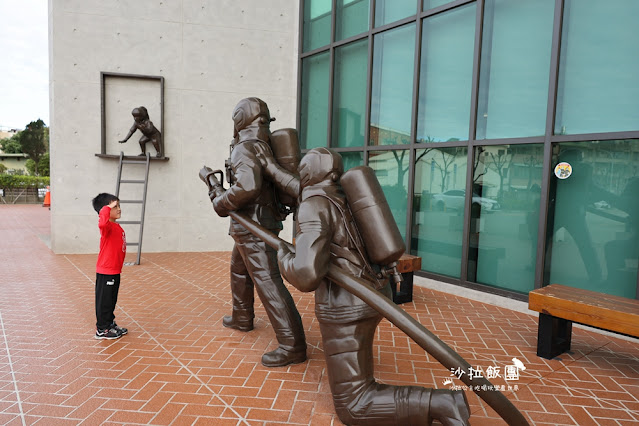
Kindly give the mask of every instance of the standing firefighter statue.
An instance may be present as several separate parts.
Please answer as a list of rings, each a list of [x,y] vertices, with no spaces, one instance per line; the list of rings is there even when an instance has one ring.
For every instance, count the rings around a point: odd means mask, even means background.
[[[262,364],[268,367],[277,367],[306,361],[306,345],[302,322],[293,300],[280,275],[275,251],[231,217],[230,234],[235,242],[231,259],[231,287],[233,307],[232,315],[223,317],[223,326],[243,331],[253,330],[254,310],[254,287],[264,307],[276,335],[279,346],[274,350],[263,355]],[[227,161],[227,177],[230,187],[224,192],[209,191],[209,195],[217,215],[227,217],[231,211],[245,215],[276,235],[281,231],[286,211],[282,208],[271,182],[263,178],[263,168],[258,158],[258,154],[272,155],[269,126],[272,120],[267,106],[262,100],[253,97],[241,100],[233,110],[234,132],[230,157]]]
[[[366,280],[383,296],[390,299],[391,290],[385,269],[376,264],[394,264],[404,251],[404,244],[372,169],[360,166],[343,175],[342,156],[327,148],[317,148],[309,151],[299,165],[299,179],[286,171],[265,154],[259,157],[265,164],[266,175],[281,188],[288,188],[291,194],[300,194],[300,203],[297,214],[297,227],[295,253],[283,244],[278,251],[278,259],[282,275],[298,289],[305,292],[315,291],[315,312],[320,326],[330,386],[336,411],[340,420],[346,424],[369,425],[427,425],[435,418],[445,425],[466,425],[469,417],[469,406],[463,391],[437,390],[414,386],[392,386],[379,383],[374,378],[373,339],[382,315],[359,298],[326,277],[331,264]]]
[[[162,157],[163,153],[161,147],[161,133],[150,120],[148,110],[143,106],[132,109],[132,115],[134,119],[134,123],[127,134],[124,139],[119,141],[119,143],[126,143],[129,139],[137,130],[141,130],[142,136],[139,141],[141,152],[140,156],[144,156],[146,153],[146,143],[151,142],[156,151],[156,157]]]

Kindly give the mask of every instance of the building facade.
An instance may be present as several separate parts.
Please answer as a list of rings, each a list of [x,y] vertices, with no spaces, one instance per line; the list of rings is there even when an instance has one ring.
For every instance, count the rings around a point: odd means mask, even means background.
[[[26,162],[28,158],[28,154],[18,153],[5,153],[0,150],[0,164],[4,165],[7,169],[6,174],[28,174],[28,171],[26,167]]]
[[[50,30],[50,114],[52,250],[57,253],[96,253],[99,247],[97,217],[90,200],[101,191],[115,193],[119,153],[136,156],[140,153],[138,141],[142,135],[137,131],[127,143],[119,144],[133,124],[132,108],[145,106],[153,123],[163,135],[164,158],[151,160],[147,198],[142,252],[231,250],[233,241],[228,235],[229,219],[216,217],[204,186],[197,174],[204,164],[214,169],[223,169],[233,134],[232,110],[240,99],[256,95],[266,101],[277,120],[272,128],[295,127],[298,23],[298,1],[292,0],[219,2],[210,0],[151,1],[143,0],[101,1],[51,0],[49,4]],[[122,220],[140,220],[140,205],[123,204]],[[120,192],[121,199],[141,199],[140,187],[122,185]],[[137,179],[143,171],[127,165],[122,178]],[[124,225],[129,241],[136,242],[138,231],[137,225]],[[146,147],[155,157],[155,150],[149,142]],[[106,155],[102,155],[102,140]]]
[[[52,248],[56,253],[96,253],[98,236],[90,200],[96,193],[115,191],[118,152],[137,156],[139,132],[126,144],[117,144],[132,125],[131,110],[144,104],[164,137],[164,159],[151,161],[143,251],[229,251],[228,219],[216,218],[197,173],[203,164],[222,169],[232,134],[231,111],[239,99],[254,95],[266,100],[277,119],[272,128],[297,127],[303,150],[326,145],[341,153],[347,168],[366,163],[376,171],[411,254],[422,256],[422,276],[521,299],[532,289],[554,282],[634,298],[638,294],[639,138],[639,39],[632,20],[639,15],[639,2],[628,0],[301,0],[216,2],[212,0],[150,1],[51,0],[50,4]]]
[[[525,300],[529,290],[554,282],[632,298],[637,298],[639,245],[639,56],[635,54],[639,39],[631,24],[639,12],[639,2],[628,0],[602,2],[595,0],[305,0],[301,9],[300,64],[298,122],[304,149],[328,145],[341,153],[348,168],[365,163],[375,169],[411,253],[421,256],[424,276]]]
[[[11,154],[3,152],[0,148],[0,163],[6,167],[8,174],[27,174],[26,161],[29,157],[25,154]],[[0,140],[4,139],[8,139],[14,136],[18,131],[18,129],[12,129],[0,126]]]

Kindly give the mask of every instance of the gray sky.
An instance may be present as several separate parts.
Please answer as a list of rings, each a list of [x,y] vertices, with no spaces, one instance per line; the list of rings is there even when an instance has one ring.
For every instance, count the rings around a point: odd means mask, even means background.
[[[48,0],[0,0],[0,15],[2,19],[0,26],[0,53],[2,58],[0,66],[0,129],[11,128],[23,128],[30,122],[40,118],[49,126],[49,84],[48,61]]]

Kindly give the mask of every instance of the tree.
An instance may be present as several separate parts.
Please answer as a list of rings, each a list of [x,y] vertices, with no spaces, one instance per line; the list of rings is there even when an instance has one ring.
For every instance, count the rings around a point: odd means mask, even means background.
[[[5,174],[7,170],[7,168],[4,164],[0,164],[0,174]]]
[[[32,159],[28,159],[25,163],[25,167],[26,167],[30,175],[35,176],[50,176],[50,166],[49,153],[46,153],[41,156],[37,166],[37,173],[36,170],[36,163]]]
[[[47,151],[48,141],[48,130],[42,120],[38,119],[39,120],[30,122],[23,131],[19,133],[19,141],[22,148],[22,152],[26,153],[35,163],[35,174],[38,175],[38,167],[41,156]]]
[[[47,153],[43,154],[40,159],[38,163],[38,168],[39,176],[50,176],[50,156],[48,151]]]
[[[36,169],[34,160],[30,159],[27,159],[26,163],[25,161],[25,167],[29,173],[29,175],[33,176],[37,175],[36,174],[35,168]]]
[[[22,149],[19,140],[19,133],[17,133],[10,138],[7,138],[0,140],[0,146],[3,152],[9,154],[18,153],[22,153]]]

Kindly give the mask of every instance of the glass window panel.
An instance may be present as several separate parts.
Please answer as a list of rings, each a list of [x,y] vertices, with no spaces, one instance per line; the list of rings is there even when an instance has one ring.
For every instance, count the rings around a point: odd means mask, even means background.
[[[343,160],[344,172],[354,167],[363,165],[364,161],[363,152],[339,152]]]
[[[306,0],[304,3],[303,41],[303,51],[306,52],[326,45],[330,43],[332,0]]]
[[[416,151],[415,184],[413,198],[411,253],[422,258],[422,269],[434,273],[459,278],[461,269],[463,227],[467,161],[467,147],[451,147],[449,148],[430,148]]]
[[[333,100],[332,147],[355,147],[364,145],[366,94],[366,84],[365,71],[368,65],[368,41],[364,39],[335,49],[334,93]]]
[[[369,26],[369,18],[370,16],[369,7],[370,0],[337,0],[336,29],[336,33],[335,37],[336,41],[342,40],[362,33],[368,30]]]
[[[477,117],[477,139],[486,139],[537,136],[545,134],[545,129],[555,0],[520,1],[500,0],[486,0],[485,4],[479,91]]]
[[[475,28],[476,4],[471,4],[423,20],[421,56],[417,136],[417,142],[439,142],[453,140],[468,140],[469,131]]]
[[[416,14],[417,8],[417,4],[416,0],[377,0],[375,6],[375,25],[376,27],[391,23]]]
[[[300,113],[300,149],[308,149],[327,146],[328,113],[329,89],[329,52],[318,54],[303,59],[302,64],[301,102]]]
[[[562,37],[555,126],[555,134],[571,134],[639,130],[639,56],[637,46],[636,22],[639,15],[639,3],[635,0],[618,0],[614,2],[605,2],[594,0],[567,0],[565,4]]]
[[[374,42],[371,105],[371,128],[370,133],[371,145],[389,145],[410,143],[410,135],[415,49],[415,25],[411,24],[392,30],[375,35]]]
[[[468,280],[525,294],[534,289],[537,243],[537,236],[543,162],[543,144],[527,144],[478,147],[475,151],[473,169],[473,195],[472,202],[469,247]]]
[[[452,2],[454,0],[423,0],[423,10],[427,10],[435,8]]]
[[[393,151],[375,151],[369,153],[369,165],[375,172],[387,200],[391,208],[391,211],[401,234],[405,240],[407,205],[407,198],[409,166],[409,150],[395,150]]]
[[[572,172],[567,178],[560,179],[551,174],[549,220],[548,231],[553,233],[547,237],[550,258],[549,281],[584,289],[632,298],[637,298],[637,270],[639,255],[639,140],[596,141],[561,143],[554,146],[553,167],[562,161],[570,164]]]

